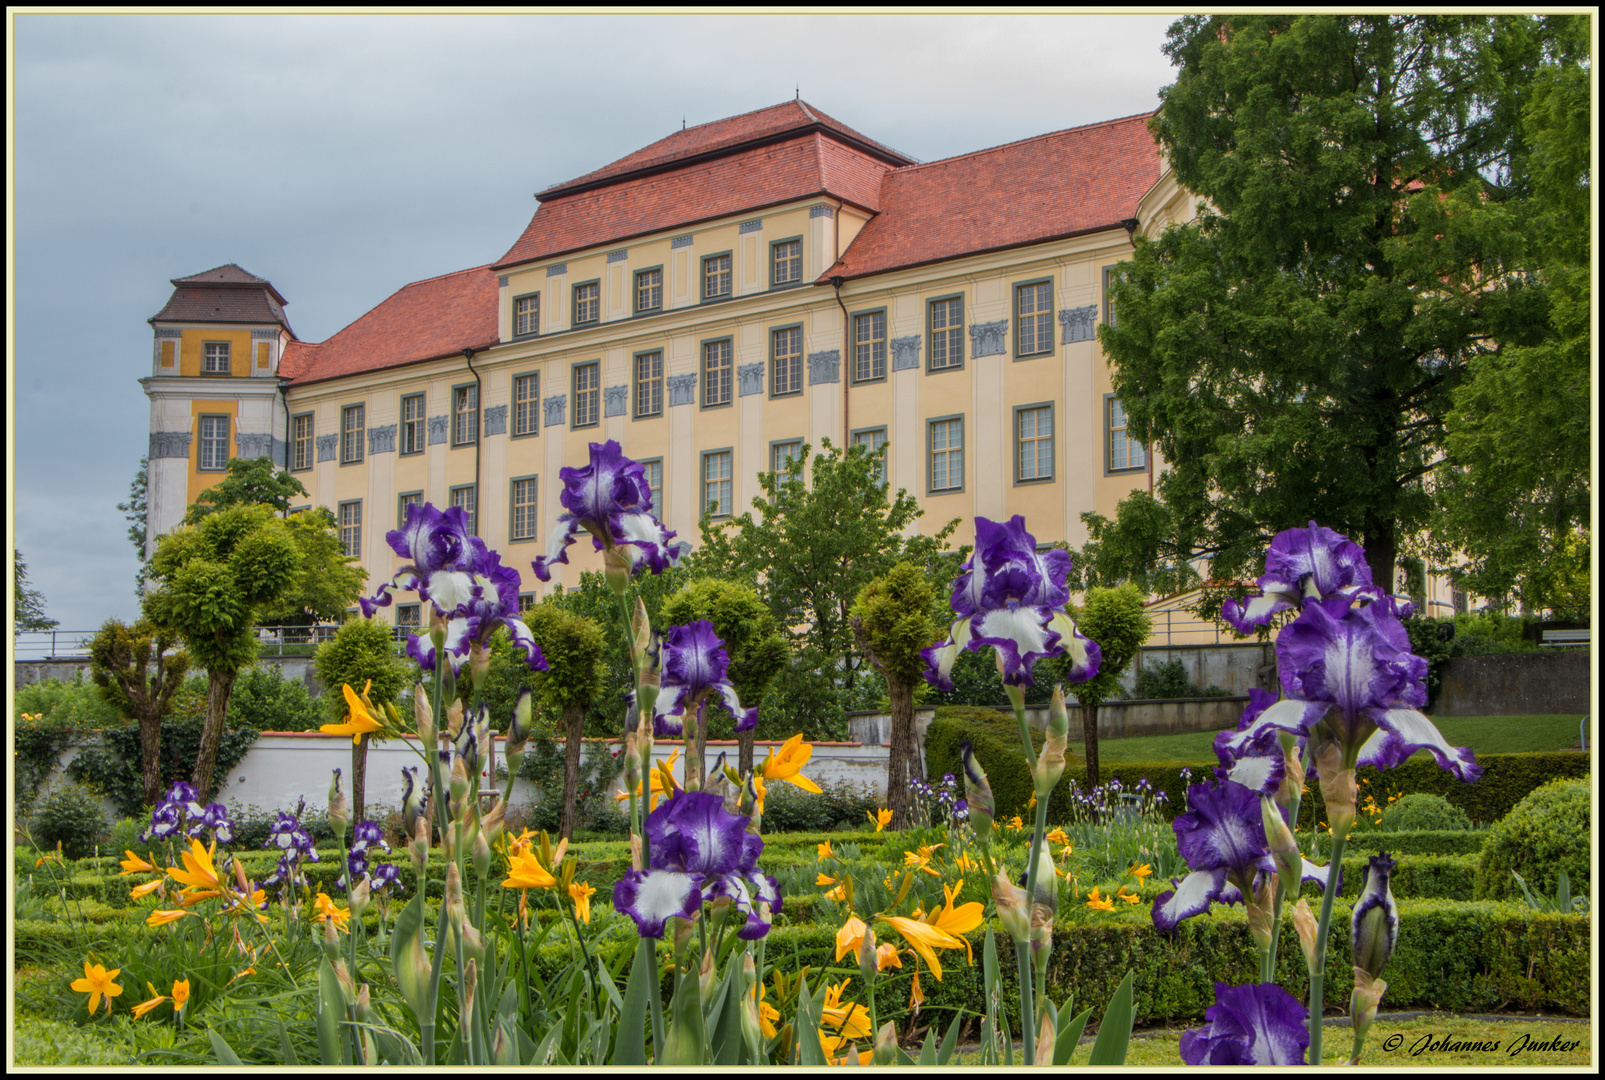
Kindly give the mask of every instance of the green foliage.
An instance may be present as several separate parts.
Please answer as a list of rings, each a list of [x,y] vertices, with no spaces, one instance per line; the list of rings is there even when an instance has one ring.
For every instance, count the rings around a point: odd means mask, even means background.
[[[336,519],[328,507],[318,506],[290,516],[284,521],[288,534],[303,555],[299,579],[286,596],[259,615],[259,623],[271,626],[312,626],[322,622],[342,622],[346,611],[356,603],[368,574],[357,557],[345,555]]]
[[[318,700],[312,698],[300,680],[285,679],[280,666],[263,663],[242,672],[233,686],[227,714],[229,728],[261,731],[315,731],[328,720]]]
[[[47,714],[36,720],[31,718],[38,714],[28,713],[28,719],[18,718],[13,724],[14,740],[13,768],[15,780],[14,819],[23,819],[55,766],[60,754],[80,731],[79,726],[69,721],[54,719]]]
[[[847,714],[850,708],[877,707],[882,688],[875,679],[859,680],[856,698],[843,690],[831,673],[838,659],[820,654],[806,647],[790,656],[788,666],[775,681],[766,697],[755,734],[759,738],[787,737],[800,730],[808,741],[843,741],[850,735]]]
[[[628,831],[627,802],[622,813],[612,795],[616,779],[623,768],[622,755],[616,755],[603,744],[591,743],[581,755],[577,792],[579,828],[621,836]],[[508,813],[525,812],[527,828],[544,829],[556,836],[561,822],[565,764],[564,747],[551,739],[537,735],[529,744],[517,776],[535,785],[536,791],[531,804],[524,806],[514,803]]]
[[[1137,586],[1129,582],[1115,587],[1095,587],[1088,590],[1085,601],[1074,613],[1080,633],[1098,643],[1101,651],[1100,665],[1096,676],[1083,682],[1069,685],[1067,689],[1084,705],[1094,705],[1122,696],[1121,678],[1151,632],[1153,622],[1145,609],[1143,594]]]
[[[45,599],[40,591],[29,585],[26,565],[19,550],[14,549],[14,599],[13,606],[14,632],[50,630],[59,625],[59,621],[45,616]]]
[[[1450,831],[1471,829],[1471,822],[1465,812],[1454,806],[1441,796],[1420,792],[1406,795],[1383,811],[1379,827],[1382,832]]]
[[[148,457],[142,457],[135,478],[131,484],[128,502],[116,504],[116,509],[124,515],[129,524],[127,536],[135,549],[137,564],[135,597],[141,599],[144,593],[147,575],[146,554],[147,519]]]
[[[973,707],[941,706],[926,731],[925,755],[928,776],[963,775],[959,744],[968,739],[972,744],[975,757],[986,774],[996,802],[996,816],[1003,820],[1014,814],[1024,815],[1034,792],[1031,774],[1023,753],[1017,724],[1010,713]],[[1049,803],[1049,820],[1064,821],[1070,817],[1069,785],[1072,779],[1084,784],[1083,762],[1079,755],[1067,754],[1065,775],[1055,789]],[[1033,753],[1039,753],[1045,736],[1040,729],[1032,728]]]
[[[107,836],[108,826],[100,801],[93,791],[79,784],[61,785],[50,792],[40,801],[30,824],[30,835],[35,847],[43,850],[54,849],[59,842],[67,858],[77,859],[93,854],[96,843]]]
[[[765,725],[766,716],[762,706],[777,676],[786,669],[790,658],[788,644],[775,619],[754,588],[740,582],[711,578],[693,580],[666,599],[660,613],[662,631],[706,618],[723,644],[730,661],[728,676],[744,708],[759,708],[759,729],[754,730],[754,738],[766,737],[773,725]],[[708,712],[708,737],[723,740],[734,737],[734,720],[721,700],[710,700]]]
[[[1431,522],[1432,498],[1424,483],[1443,444],[1454,393],[1484,355],[1545,340],[1549,292],[1522,227],[1532,190],[1532,138],[1521,117],[1539,71],[1567,50],[1554,22],[1530,17],[1433,15],[1241,15],[1187,16],[1173,25],[1165,51],[1180,69],[1151,125],[1181,186],[1206,205],[1197,219],[1138,244],[1110,289],[1117,320],[1098,329],[1134,437],[1154,444],[1169,467],[1156,481],[1156,498],[1169,510],[1125,559],[1173,565],[1208,556],[1215,579],[1251,578],[1273,533],[1314,520],[1362,542],[1378,580],[1389,584],[1400,542]],[[1120,520],[1154,517],[1139,496],[1122,501]]]
[[[857,594],[850,613],[860,620],[869,649],[878,659],[887,679],[911,685],[921,681],[926,665],[921,652],[941,640],[944,626],[939,599],[926,573],[911,562],[901,561],[864,586]]]
[[[188,668],[188,656],[181,650],[174,651],[176,643],[170,632],[160,632],[144,619],[130,626],[112,618],[106,622],[90,643],[91,676],[101,695],[125,720],[156,719],[166,714]]]
[[[788,783],[770,783],[765,797],[762,826],[765,833],[823,833],[849,831],[863,828],[867,814],[882,806],[880,797],[869,786],[841,781],[821,783],[822,794],[806,792]]]
[[[101,727],[119,726],[126,721],[105,698],[100,689],[79,672],[71,682],[53,678],[40,680],[19,689],[15,693],[14,716],[19,718],[23,713],[41,714],[51,723],[84,730]]]
[[[39,1067],[125,1067],[130,1063],[126,1044],[102,1038],[98,1032],[81,1029],[69,1024],[32,1016],[18,1015],[14,1023],[13,1063],[18,1066]]]
[[[340,723],[346,719],[349,710],[341,687],[349,684],[359,695],[371,679],[370,698],[376,706],[396,702],[412,675],[411,668],[396,652],[391,629],[387,624],[359,618],[343,623],[329,640],[318,646],[314,659],[314,670],[326,689],[321,698],[327,722]]]
[[[282,514],[288,513],[293,496],[308,497],[307,489],[290,472],[281,469],[276,472],[271,457],[262,456],[254,459],[232,458],[227,463],[227,476],[206,489],[188,509],[183,524],[193,525],[212,513],[233,506],[267,506]]]
[[[1567,870],[1574,894],[1589,894],[1591,854],[1590,784],[1581,780],[1557,780],[1533,791],[1491,829],[1477,869],[1476,890],[1478,899],[1516,898],[1521,893],[1510,871],[1518,871],[1536,893],[1553,896],[1557,891],[1559,870]]]
[[[135,817],[145,811],[141,778],[139,734],[136,727],[127,726],[101,731],[98,741],[82,748],[66,769],[71,777],[100,791],[111,800],[120,816]],[[161,749],[162,785],[164,790],[179,780],[193,782],[192,767],[200,746],[204,717],[181,719],[174,716],[161,725]],[[259,734],[255,729],[225,729],[221,737],[216,764],[216,776],[223,779],[245,755]]]
[[[1145,665],[1139,669],[1135,678],[1134,695],[1137,699],[1189,698],[1227,696],[1227,692],[1216,685],[1203,690],[1192,681],[1183,662],[1177,658],[1167,661]]]

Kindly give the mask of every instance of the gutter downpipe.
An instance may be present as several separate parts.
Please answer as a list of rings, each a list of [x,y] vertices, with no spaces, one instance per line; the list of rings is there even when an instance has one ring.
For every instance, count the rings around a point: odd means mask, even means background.
[[[1154,471],[1152,449],[1151,444],[1144,448],[1147,462],[1147,481],[1148,493],[1152,495],[1154,488]],[[1140,226],[1139,218],[1134,218],[1123,219],[1120,224],[1128,231],[1128,240],[1134,248],[1135,232]]]
[[[844,320],[843,345],[841,367],[843,387],[843,428],[842,447],[844,454],[850,444],[850,401],[849,397],[851,380],[848,366],[850,349],[850,329],[848,313],[841,299],[840,289],[845,280],[843,276],[838,275],[830,278],[830,283],[835,291],[835,299],[843,313]]]
[[[475,351],[473,347],[464,347],[462,352],[476,385],[476,428],[475,451],[475,521],[476,531],[479,524],[477,519],[478,511],[478,500],[481,493],[481,451],[483,435],[483,398],[481,378],[478,372],[474,368],[472,360]]]
[[[285,439],[283,444],[286,452],[286,459],[282,466],[287,472],[291,464],[291,456],[293,452],[292,435],[292,422],[287,399],[288,381],[279,376],[277,380],[277,387],[285,415]],[[287,520],[290,510],[286,508],[282,517]]]

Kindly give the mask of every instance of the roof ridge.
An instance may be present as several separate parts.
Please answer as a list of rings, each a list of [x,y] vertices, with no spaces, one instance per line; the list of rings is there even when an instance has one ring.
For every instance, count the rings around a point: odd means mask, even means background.
[[[460,270],[437,275],[407,283],[397,288],[394,292],[399,292],[405,289],[462,274],[466,274],[481,270],[488,270],[496,264],[492,262]]]
[[[907,166],[891,167],[888,171],[894,176],[933,166],[946,164],[1066,134],[1071,132],[1092,130],[1154,115],[1158,110],[1150,111],[1104,121],[1075,126],[984,148],[949,157]]]

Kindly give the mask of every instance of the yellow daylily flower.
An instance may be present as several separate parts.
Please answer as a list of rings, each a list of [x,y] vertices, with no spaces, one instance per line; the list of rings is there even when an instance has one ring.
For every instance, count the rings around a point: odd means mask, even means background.
[[[841,883],[824,894],[825,898],[842,903],[846,903],[845,883]]]
[[[87,959],[84,963],[84,976],[73,981],[69,986],[73,991],[87,993],[89,997],[88,1004],[88,1013],[93,1014],[98,1007],[102,995],[106,996],[108,1012],[111,1012],[111,998],[118,996],[123,992],[122,987],[113,981],[121,969],[107,970],[103,965],[91,964]]]
[[[585,883],[571,883],[568,887],[568,893],[575,906],[576,917],[587,926],[590,920],[589,899],[595,892],[594,888]]]
[[[541,865],[537,856],[530,852],[524,852],[512,857],[510,861],[508,878],[502,882],[502,887],[526,889],[533,888],[551,888],[557,886],[556,878]]]
[[[314,922],[323,923],[332,919],[337,931],[348,932],[349,909],[338,907],[326,894],[319,892],[314,899]]]
[[[248,975],[255,974],[255,970],[254,966],[249,966],[239,971],[235,976],[231,978],[230,983],[225,985],[230,985],[235,981]]]
[[[120,861],[120,866],[123,868],[118,876],[125,876],[129,874],[140,872],[154,872],[156,867],[142,859],[131,850],[125,849],[126,859]]]
[[[875,826],[875,831],[878,833],[882,831],[890,824],[893,815],[890,809],[881,808],[873,812],[866,812],[869,819]]]
[[[961,870],[968,872],[980,869],[980,864],[969,856],[966,852],[961,852],[954,860],[954,865]]]
[[[822,886],[833,885],[838,883],[838,879],[830,876],[822,872],[817,875],[816,886]]]
[[[764,778],[755,771],[750,778],[752,789],[754,794],[755,812],[762,816],[767,789]]]
[[[821,1015],[821,1037],[832,1037],[842,1040],[867,1037],[871,1034],[870,1017],[867,1007],[861,1004],[853,1003],[843,1006],[840,1001],[852,979],[848,978],[836,986],[828,987]]]
[[[160,878],[137,886],[131,889],[131,897],[136,900],[156,891],[162,887],[164,879]]]
[[[172,988],[172,999],[174,1003],[175,1013],[182,1011],[190,998],[190,984],[188,979],[174,981]]]
[[[1114,907],[1112,899],[1101,897],[1099,887],[1095,886],[1093,890],[1088,894],[1087,906],[1093,910],[1113,911]]]
[[[764,780],[782,780],[793,784],[811,793],[822,793],[822,789],[813,781],[799,772],[810,760],[813,747],[803,741],[803,734],[799,732],[785,742],[778,752],[772,749],[761,764],[760,772]]]
[[[834,960],[839,963],[845,956],[856,954],[867,928],[866,924],[855,916],[850,915],[843,925],[837,932],[835,938],[836,949]]]
[[[876,953],[877,961],[877,971],[882,971],[889,967],[901,968],[902,964],[899,952],[896,946],[889,942],[878,944]]]
[[[169,924],[192,913],[185,910],[154,910],[147,918],[146,925],[153,928]]]
[[[749,993],[757,1000],[760,1028],[762,1035],[766,1038],[774,1038],[778,1032],[774,1022],[780,1019],[780,1012],[765,1000],[767,990],[767,986],[760,981],[750,988]]]
[[[1138,865],[1134,864],[1128,871],[1128,876],[1136,877],[1141,881],[1153,873],[1151,865],[1147,864]]]
[[[917,852],[905,852],[905,866],[919,869],[932,876],[941,876],[939,872],[928,866],[933,857],[935,849],[946,846],[942,844],[921,846]]]
[[[375,717],[364,700],[371,689],[371,680],[369,680],[360,698],[347,683],[342,688],[348,708],[348,719],[345,723],[321,725],[319,730],[324,733],[352,736],[353,746],[359,745],[362,735],[383,730],[384,724]]]
[[[912,979],[909,1007],[912,1012],[917,1012],[925,999],[925,996],[920,985],[919,974],[916,969]]]
[[[933,926],[960,941],[965,949],[970,962],[973,966],[973,950],[968,941],[963,935],[979,927],[984,917],[984,906],[979,901],[955,906],[955,900],[963,885],[962,879],[952,886],[943,885],[946,901],[944,907],[938,911]]]
[[[941,966],[934,950],[940,948],[967,948],[966,943],[946,931],[912,918],[897,916],[882,916],[904,939],[926,963],[937,980],[941,980]]]
[[[148,1000],[132,1006],[132,1014],[134,1019],[139,1019],[169,999],[166,995],[157,995],[153,985],[147,981],[147,988],[152,997]]]
[[[215,852],[215,841],[210,851],[201,844],[200,840],[191,838],[191,850],[181,851],[181,857],[185,868],[169,867],[167,871],[168,875],[182,884],[198,889],[219,889],[219,876],[213,860]]]
[[[176,900],[181,906],[187,908],[205,900],[217,897],[221,894],[219,890],[200,890],[192,887],[181,891]]]
[[[650,800],[648,811],[655,809],[658,798],[671,796],[678,786],[673,780],[672,771],[682,751],[677,749],[672,751],[666,760],[658,763],[650,774]],[[613,797],[618,801],[626,801],[629,796],[627,789],[623,789]],[[642,788],[638,783],[636,790],[637,797],[642,796]],[[665,779],[665,769],[668,774],[667,787]]]
[[[1020,815],[1016,814],[1009,820],[1009,827],[1016,830],[1024,829],[1024,824]]]
[[[828,840],[817,845],[817,857],[821,860],[835,858],[831,844]]]
[[[1057,827],[1046,834],[1045,839],[1050,842],[1062,845],[1070,845],[1070,840],[1061,827]]]

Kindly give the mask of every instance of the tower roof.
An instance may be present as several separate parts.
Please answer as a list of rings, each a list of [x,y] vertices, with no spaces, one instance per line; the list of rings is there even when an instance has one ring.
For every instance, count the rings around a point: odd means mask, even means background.
[[[200,273],[171,280],[175,290],[166,305],[148,322],[253,323],[277,323],[294,336],[283,310],[286,301],[267,279],[257,277],[235,264],[229,263]]]

